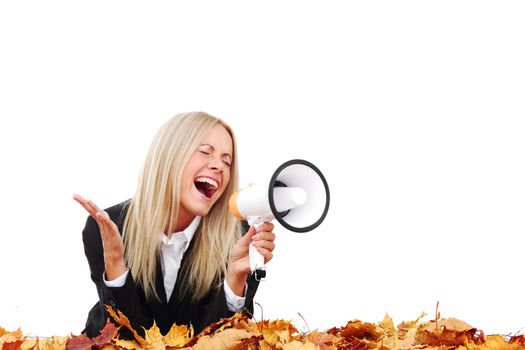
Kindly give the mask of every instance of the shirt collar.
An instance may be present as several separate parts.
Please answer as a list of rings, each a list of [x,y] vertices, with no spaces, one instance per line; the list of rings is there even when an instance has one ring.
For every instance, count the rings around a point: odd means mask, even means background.
[[[165,245],[170,245],[183,241],[185,242],[184,247],[184,251],[187,249],[199,225],[201,220],[201,216],[196,216],[187,228],[182,231],[171,233],[170,238],[165,234],[161,234],[161,242]]]

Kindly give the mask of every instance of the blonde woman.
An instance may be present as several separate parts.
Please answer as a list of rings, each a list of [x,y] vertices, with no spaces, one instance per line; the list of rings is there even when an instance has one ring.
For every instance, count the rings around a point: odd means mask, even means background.
[[[78,195],[73,196],[90,214],[83,232],[83,242],[93,281],[97,287],[99,301],[89,313],[85,330],[89,336],[96,336],[109,318],[103,304],[118,308],[130,319],[135,329],[149,328],[155,321],[164,335],[174,323],[192,325],[198,333],[207,325],[246,309],[253,313],[253,297],[258,285],[249,270],[248,247],[251,240],[267,261],[271,260],[275,237],[272,223],[262,224],[255,230],[252,226],[243,237],[241,223],[229,213],[228,198],[237,190],[238,174],[236,145],[233,131],[225,122],[200,111],[177,115],[164,124],[153,140],[138,182],[136,193],[130,200],[104,210],[99,209],[93,202]]]

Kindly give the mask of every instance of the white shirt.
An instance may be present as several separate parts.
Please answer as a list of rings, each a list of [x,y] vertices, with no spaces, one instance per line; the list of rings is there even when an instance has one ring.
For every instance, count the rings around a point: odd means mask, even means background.
[[[201,220],[201,216],[196,216],[190,225],[184,231],[172,233],[170,237],[162,233],[160,236],[161,244],[161,264],[165,289],[167,298],[169,300],[175,285],[183,256],[188,248],[190,243]],[[240,312],[244,306],[245,298],[237,296],[230,288],[226,281],[224,281],[224,287],[227,305],[229,310],[233,312]],[[129,270],[128,268],[124,274],[111,281],[107,281],[103,275],[104,283],[109,287],[122,287],[125,283]]]

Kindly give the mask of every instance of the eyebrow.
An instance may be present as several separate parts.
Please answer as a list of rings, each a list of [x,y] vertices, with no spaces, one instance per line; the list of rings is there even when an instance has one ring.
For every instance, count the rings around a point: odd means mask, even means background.
[[[207,144],[200,144],[199,147],[201,146],[205,146],[209,147],[214,150],[215,150],[215,147],[211,146],[213,145]],[[227,153],[223,153],[222,156],[226,156],[230,158],[231,160],[232,158],[231,154]]]

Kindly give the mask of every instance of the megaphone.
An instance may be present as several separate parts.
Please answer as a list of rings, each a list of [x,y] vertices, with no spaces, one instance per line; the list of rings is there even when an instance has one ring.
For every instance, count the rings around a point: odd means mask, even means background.
[[[295,159],[286,162],[279,166],[273,174],[269,183],[262,185],[251,185],[235,193],[230,197],[229,204],[231,213],[242,220],[247,220],[249,225],[259,225],[264,222],[269,222],[275,219],[285,228],[294,232],[308,232],[319,226],[325,218],[329,209],[330,196],[327,181],[319,169],[307,160]],[[266,269],[263,257],[251,243],[249,247],[250,267],[251,271],[255,273],[255,278],[260,281],[266,277]]]

